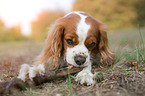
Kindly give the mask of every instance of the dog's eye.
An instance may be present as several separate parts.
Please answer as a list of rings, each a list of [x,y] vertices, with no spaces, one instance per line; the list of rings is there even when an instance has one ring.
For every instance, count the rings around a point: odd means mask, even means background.
[[[73,45],[73,41],[70,39],[68,39],[66,40],[69,45]]]
[[[87,48],[91,48],[95,46],[95,42],[93,42],[87,46],[89,47]]]

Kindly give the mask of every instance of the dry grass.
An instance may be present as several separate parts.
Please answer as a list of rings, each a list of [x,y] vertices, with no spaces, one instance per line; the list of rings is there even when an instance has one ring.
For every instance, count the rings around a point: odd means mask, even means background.
[[[68,79],[65,80],[63,79],[44,84],[35,88],[27,88],[27,90],[20,93],[19,96],[72,96],[124,96],[143,96],[145,93],[145,63],[141,62],[139,63],[139,67],[137,70],[137,66],[130,65],[127,61],[131,60],[134,62],[136,59],[136,51],[131,51],[134,50],[140,43],[140,37],[138,32],[134,29],[132,29],[125,31],[123,30],[117,33],[115,33],[109,34],[109,39],[111,48],[116,52],[117,56],[117,60],[113,66],[109,67],[101,67],[95,68],[95,71],[103,74],[104,80],[101,81],[92,86],[90,86],[80,85],[73,80],[74,79],[71,80],[72,88],[72,94],[70,93],[70,89],[68,85]],[[41,51],[43,47],[44,43],[45,42],[43,42],[24,41],[26,42],[21,42],[1,43],[0,46],[0,81],[4,81],[13,79],[17,76],[20,65],[24,63],[32,64],[32,63],[35,58]],[[145,34],[145,32],[142,33]]]
[[[0,43],[0,81],[7,80],[9,80],[15,77],[18,73],[19,68],[21,64],[25,63],[32,64],[33,61],[37,55],[41,52],[43,45],[43,43],[41,42],[36,42],[38,43],[30,41],[26,41],[24,42],[14,42]]]

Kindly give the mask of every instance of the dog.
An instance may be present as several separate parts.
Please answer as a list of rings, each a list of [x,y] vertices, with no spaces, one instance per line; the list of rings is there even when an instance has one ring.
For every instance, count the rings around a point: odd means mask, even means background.
[[[31,66],[27,64],[23,64],[19,72],[18,78],[24,81],[28,78],[32,80],[36,75],[36,74],[40,74],[44,76],[45,70],[51,70],[59,67],[61,64],[66,63],[70,65],[72,65],[76,67],[83,67],[83,70],[78,73],[75,78],[76,81],[82,84],[86,83],[87,85],[91,85],[95,83],[93,79],[94,75],[91,71],[92,67],[92,64],[96,64],[96,60],[100,57],[99,61],[105,63],[109,60],[113,59],[114,55],[114,53],[109,49],[108,45],[108,41],[106,29],[105,25],[100,21],[94,18],[88,14],[84,12],[79,11],[75,11],[67,14],[63,17],[59,18],[48,33],[48,36],[45,42],[45,46],[42,52],[38,57],[35,64]]]

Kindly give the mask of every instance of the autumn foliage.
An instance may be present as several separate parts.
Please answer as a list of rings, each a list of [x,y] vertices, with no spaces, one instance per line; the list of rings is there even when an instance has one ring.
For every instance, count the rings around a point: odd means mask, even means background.
[[[145,21],[145,14],[143,11],[145,8],[145,1],[143,0],[76,0],[76,2],[74,4],[73,10],[79,10],[84,11],[90,14],[94,17],[97,18],[102,21],[108,26],[110,30],[119,29],[127,28],[132,27],[136,27],[138,23],[139,24],[143,26],[145,25],[145,23],[142,21]]]
[[[76,0],[73,5],[73,7],[71,11],[83,11],[89,14],[105,23],[108,27],[109,30],[115,30],[131,28],[137,27],[138,23],[141,27],[144,27],[145,25],[145,11],[144,13],[145,7],[145,0]],[[20,25],[10,28],[5,27],[5,26],[2,20],[0,20],[0,41],[5,41],[24,40],[28,39],[39,40],[44,40],[46,37],[50,27],[54,22],[57,19],[67,13],[61,10],[54,11],[46,10],[42,12],[37,16],[37,20],[33,21],[31,24],[32,29],[32,33],[30,37],[28,38],[21,35]]]

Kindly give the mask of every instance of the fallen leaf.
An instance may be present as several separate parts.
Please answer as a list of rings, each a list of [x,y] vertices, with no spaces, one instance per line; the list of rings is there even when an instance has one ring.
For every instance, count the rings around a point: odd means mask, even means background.
[[[136,62],[130,61],[128,61],[129,64],[133,66],[137,66],[137,60]]]
[[[112,80],[115,80],[115,78],[112,78]]]
[[[66,68],[70,69],[74,66],[72,65],[71,65],[67,67]]]
[[[79,85],[75,86],[72,86],[72,88],[76,91],[80,91],[81,89]]]

